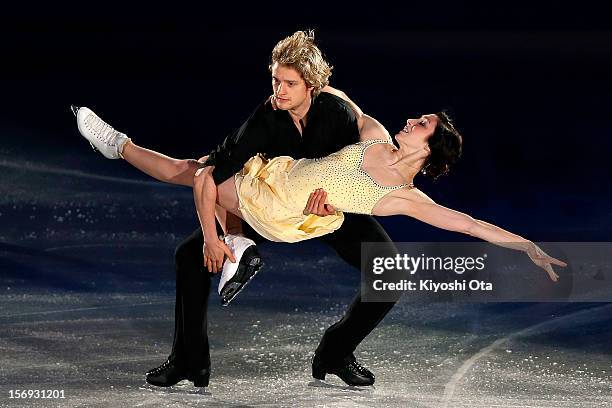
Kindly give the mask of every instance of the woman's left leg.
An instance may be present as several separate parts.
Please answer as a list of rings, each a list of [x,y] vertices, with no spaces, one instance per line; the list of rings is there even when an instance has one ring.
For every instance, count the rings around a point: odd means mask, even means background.
[[[255,242],[242,234],[241,214],[239,208],[239,201],[233,176],[217,186],[217,207],[216,216],[221,224],[225,223],[226,235],[224,240],[237,259],[236,264],[225,260],[219,284],[218,292],[221,296],[223,305],[227,306],[244,288],[257,273],[263,264]],[[219,208],[225,210],[225,219],[219,219]]]
[[[241,214],[239,210],[239,201],[235,185],[234,177],[232,177],[217,186],[217,204],[228,212],[242,219]],[[227,219],[229,222],[229,213]]]

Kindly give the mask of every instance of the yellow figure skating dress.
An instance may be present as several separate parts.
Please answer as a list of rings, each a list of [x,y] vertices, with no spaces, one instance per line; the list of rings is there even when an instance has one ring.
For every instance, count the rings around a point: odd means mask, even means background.
[[[389,192],[405,187],[413,188],[412,184],[403,184],[395,186],[383,186],[374,181],[362,168],[365,150],[371,145],[391,142],[384,140],[369,140],[349,145],[336,152],[322,158],[314,159],[294,159],[288,156],[282,156],[267,160],[260,155],[252,157],[244,166],[241,172],[235,175],[235,183],[239,201],[239,208],[244,220],[262,236],[272,241],[283,242],[295,242],[320,236],[334,231],[340,227],[344,219],[343,212],[370,214],[378,201]],[[309,196],[316,188],[323,188],[328,194],[328,202],[337,210],[336,214],[323,217],[302,214]]]

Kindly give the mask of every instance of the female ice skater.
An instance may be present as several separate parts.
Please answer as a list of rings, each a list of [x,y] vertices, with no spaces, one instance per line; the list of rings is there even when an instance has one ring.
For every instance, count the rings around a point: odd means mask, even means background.
[[[212,177],[213,166],[199,167],[193,184],[195,203],[206,242],[205,263],[210,272],[222,269],[225,256],[234,258],[218,238],[215,223],[215,209],[218,205],[246,221],[258,233],[271,241],[296,242],[330,233],[342,226],[343,212],[383,216],[406,215],[439,228],[464,233],[501,246],[525,252],[535,264],[546,271],[551,280],[556,281],[558,277],[551,265],[566,266],[563,262],[548,255],[531,241],[503,229],[460,212],[439,205],[414,186],[413,179],[420,173],[435,177],[445,174],[462,154],[462,137],[445,113],[428,114],[416,119],[409,119],[395,137],[399,147],[395,145],[386,129],[372,117],[362,114],[360,109],[347,99],[357,112],[360,141],[325,157],[314,159],[296,159],[286,156],[267,158],[261,155],[253,156],[235,176],[217,186]],[[117,132],[87,108],[80,108],[77,113],[79,128],[83,136],[102,152],[109,147],[120,155],[131,142],[126,136]],[[323,202],[338,210],[335,214],[321,217],[310,214],[311,210]],[[157,160],[167,160],[156,152],[148,151]],[[87,121],[97,124],[97,128],[84,125]],[[172,159],[167,157],[169,166]]]

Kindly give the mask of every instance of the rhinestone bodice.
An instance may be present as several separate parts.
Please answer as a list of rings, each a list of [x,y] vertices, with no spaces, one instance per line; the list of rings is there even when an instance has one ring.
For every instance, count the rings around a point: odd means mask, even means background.
[[[369,140],[349,145],[336,152],[322,158],[297,160],[288,172],[287,190],[291,195],[291,200],[303,209],[310,193],[318,188],[323,188],[328,194],[328,203],[340,211],[363,214],[371,214],[374,207],[380,199],[390,192],[405,187],[413,187],[413,184],[403,184],[392,186],[385,186],[378,183],[366,172],[362,168],[365,150],[374,144],[389,143],[385,140]]]

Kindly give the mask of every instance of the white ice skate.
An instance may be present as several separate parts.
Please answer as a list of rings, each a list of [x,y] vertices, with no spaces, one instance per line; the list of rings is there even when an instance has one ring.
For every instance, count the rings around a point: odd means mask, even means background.
[[[254,241],[248,238],[238,235],[229,234],[225,236],[224,241],[231,250],[235,257],[237,262],[233,263],[228,259],[225,260],[218,288],[218,292],[222,299],[222,305],[227,306],[244,288],[257,273],[263,264]]]
[[[124,144],[130,139],[124,134],[117,131],[105,122],[92,111],[85,107],[77,107],[71,104],[71,109],[77,119],[78,129],[82,136],[87,139],[93,148],[103,154],[106,158],[113,159],[117,159],[121,157],[121,152]]]

